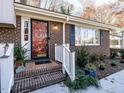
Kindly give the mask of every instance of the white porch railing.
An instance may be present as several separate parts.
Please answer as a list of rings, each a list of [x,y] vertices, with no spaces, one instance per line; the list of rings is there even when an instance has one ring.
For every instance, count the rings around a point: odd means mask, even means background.
[[[62,62],[63,68],[67,73],[72,81],[75,80],[75,52],[71,52],[67,46],[68,45],[55,45],[55,60]]]
[[[5,45],[6,44],[0,44],[0,93],[10,93],[11,89],[14,84],[14,60],[13,55],[14,57],[13,52],[14,45],[13,44],[9,44],[9,46],[6,50],[6,53],[4,49]]]

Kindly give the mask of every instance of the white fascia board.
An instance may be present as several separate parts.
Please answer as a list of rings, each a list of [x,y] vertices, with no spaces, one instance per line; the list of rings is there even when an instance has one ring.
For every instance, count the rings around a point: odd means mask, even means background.
[[[88,20],[79,18],[77,17],[72,17],[71,15],[70,20],[71,21],[78,22],[89,25],[99,27],[102,29],[104,29],[108,30],[106,29],[110,30],[114,30],[123,31],[124,29],[114,26],[105,24],[98,22]]]
[[[67,16],[65,15],[53,12],[52,12],[38,8],[33,7],[20,4],[15,3],[15,9],[18,10],[25,11],[33,13],[40,14],[45,16],[54,17],[62,19],[66,19]]]

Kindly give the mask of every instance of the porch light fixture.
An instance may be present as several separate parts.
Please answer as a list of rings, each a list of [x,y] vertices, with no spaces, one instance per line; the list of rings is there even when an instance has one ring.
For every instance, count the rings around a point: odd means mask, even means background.
[[[55,24],[53,28],[56,32],[58,30],[58,26],[56,25]]]

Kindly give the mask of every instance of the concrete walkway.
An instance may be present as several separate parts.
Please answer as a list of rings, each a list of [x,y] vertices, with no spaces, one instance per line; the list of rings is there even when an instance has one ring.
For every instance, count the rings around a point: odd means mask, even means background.
[[[101,86],[101,88],[99,89],[93,88],[95,87],[90,87],[86,90],[83,90],[79,92],[74,92],[77,93],[124,93],[124,70],[121,71],[116,73],[109,76],[105,78],[100,80]],[[32,92],[30,93],[70,93],[68,89],[65,85],[61,83],[62,84],[58,84],[43,88]]]

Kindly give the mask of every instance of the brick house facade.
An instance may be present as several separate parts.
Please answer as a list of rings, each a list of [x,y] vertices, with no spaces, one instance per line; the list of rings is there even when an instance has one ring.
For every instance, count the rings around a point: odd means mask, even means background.
[[[49,36],[48,35],[49,39],[48,41],[49,49],[49,56],[51,59],[55,59],[55,44],[62,44],[63,36],[62,32],[63,30],[62,25],[63,27],[62,23],[58,22],[49,21],[48,24],[49,24],[49,28],[48,32]],[[13,29],[12,27],[12,29],[8,28],[0,28],[0,43],[7,43],[5,42],[11,43],[15,43],[15,47],[16,46],[19,44],[21,44],[21,16],[16,16],[16,28]],[[109,40],[109,31],[106,31],[102,30],[103,32],[103,34],[100,46],[87,46],[89,52],[91,53],[102,54],[108,56],[110,55]],[[68,23],[65,28],[66,28],[65,35],[65,43],[69,43],[70,45],[70,26]],[[78,49],[81,49],[82,46],[70,46],[71,51],[74,51]],[[56,25],[57,23],[58,29],[56,30],[53,29],[54,25]]]

